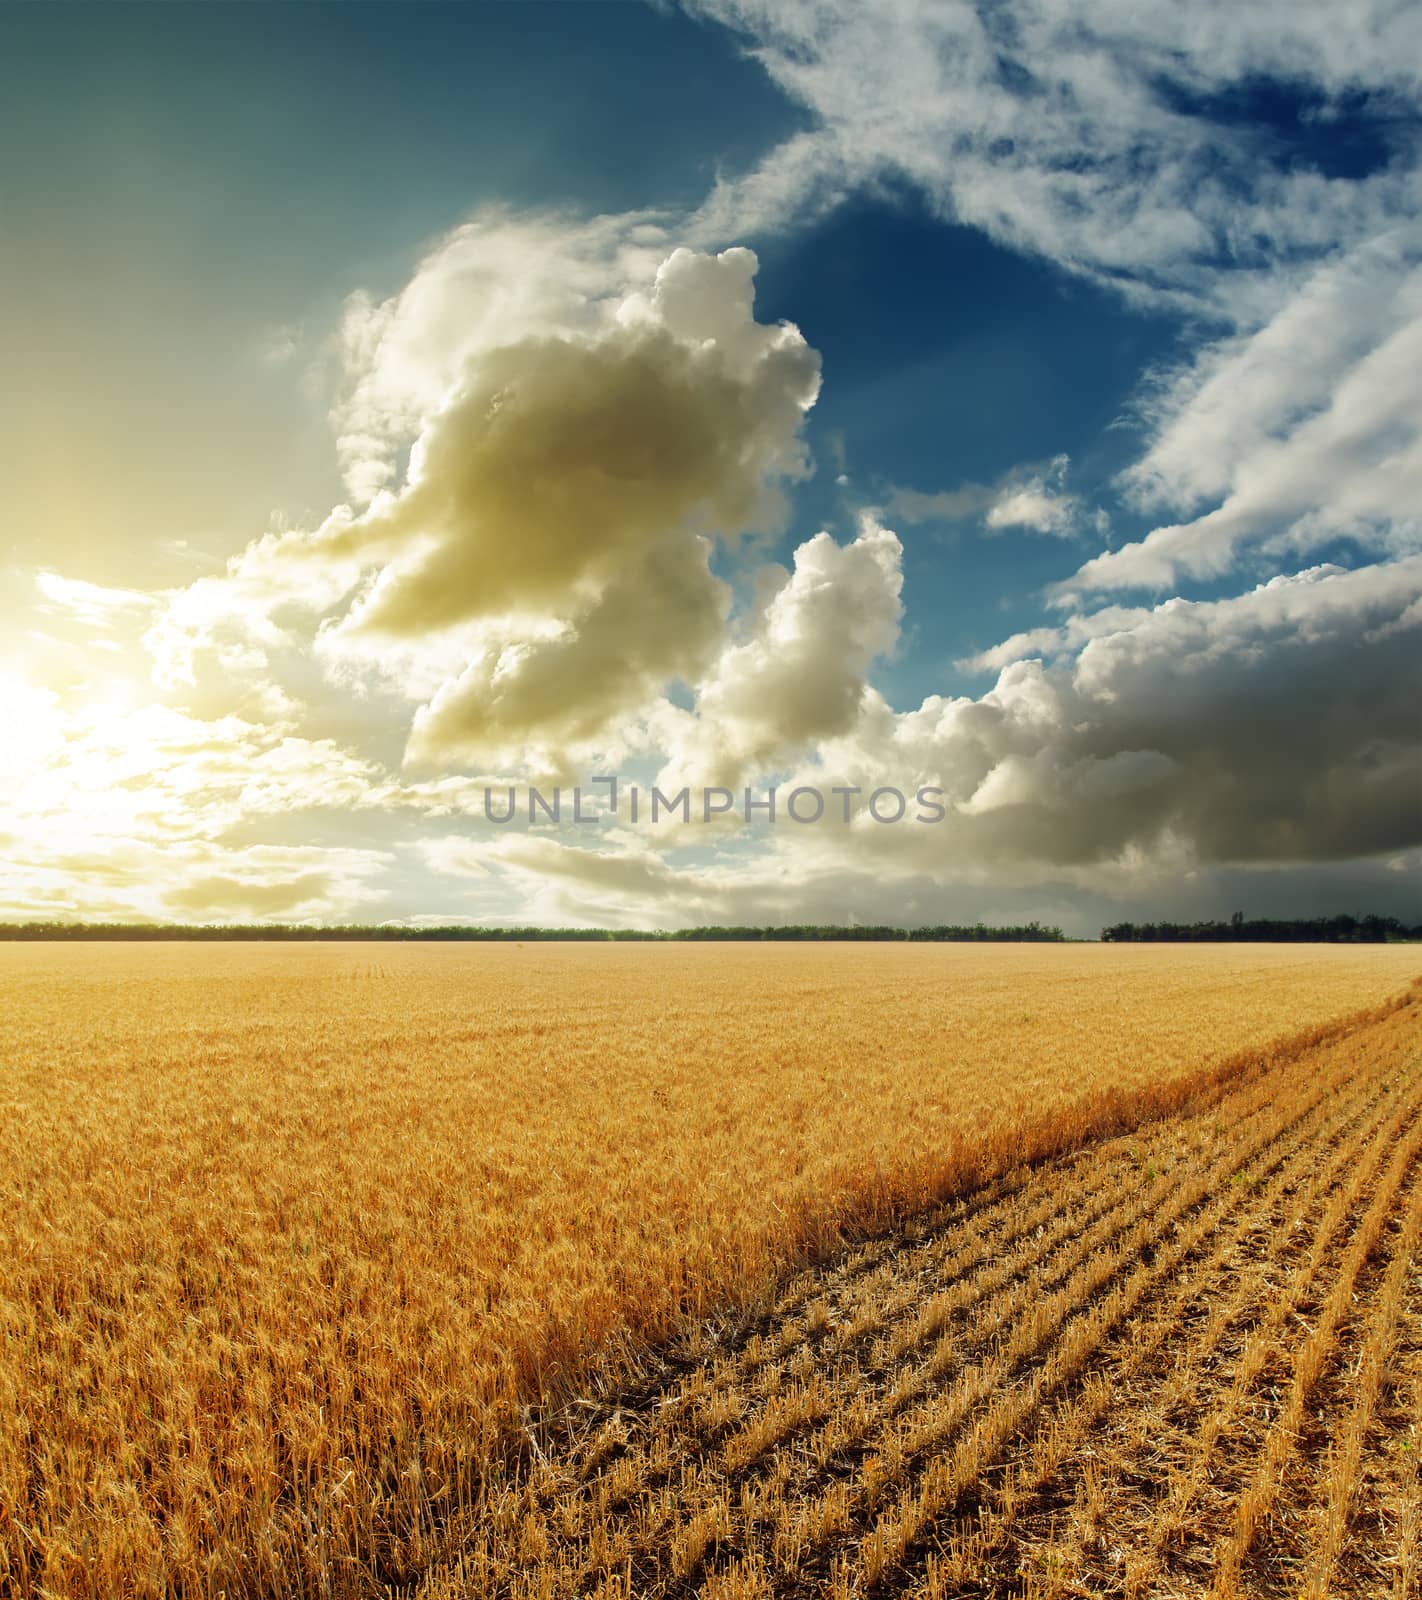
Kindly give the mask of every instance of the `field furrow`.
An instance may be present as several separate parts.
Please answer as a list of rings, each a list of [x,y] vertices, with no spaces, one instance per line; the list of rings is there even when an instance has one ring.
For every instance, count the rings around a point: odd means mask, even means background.
[[[1413,1070],[1422,1034],[1414,1005],[1244,1081],[1217,1102],[1035,1170],[1008,1176],[984,1205],[949,1207],[904,1231],[898,1248],[883,1240],[797,1281],[768,1318],[751,1329],[720,1328],[716,1350],[655,1384],[544,1419],[536,1452],[448,1569],[428,1576],[420,1596],[805,1596],[913,1592],[925,1600],[961,1595],[1281,1594],[1270,1512],[1299,1489],[1298,1433],[1336,1378],[1327,1424],[1339,1470],[1308,1473],[1309,1542],[1288,1559],[1321,1596],[1358,1564],[1347,1530],[1368,1518],[1401,1528],[1401,1554],[1388,1569],[1403,1594],[1417,1567],[1415,1483],[1377,1461],[1377,1418],[1404,1412],[1405,1309],[1417,1292],[1415,1246],[1422,1205],[1422,1077]]]
[[[1356,1139],[1376,1136],[1388,1109],[1375,1084],[1358,1085],[1345,1110],[1331,1118],[1318,1139],[1300,1139],[1258,1194],[1257,1204],[1243,1208],[1184,1266],[1169,1296],[1148,1317],[1135,1320],[1109,1362],[1100,1363],[1073,1397],[1042,1419],[1027,1451],[1002,1476],[975,1523],[954,1532],[945,1551],[929,1560],[925,1596],[944,1595],[976,1574],[1017,1566],[1017,1549],[1032,1549],[1032,1569],[1105,1595],[1122,1586],[1120,1531],[1133,1522],[1148,1536],[1154,1498],[1164,1477],[1166,1419],[1185,1397],[1207,1394],[1225,1333],[1247,1327],[1263,1312],[1265,1291],[1299,1229],[1308,1227],[1356,1162]],[[1130,1582],[1141,1583],[1154,1541],[1141,1537],[1130,1562]],[[1134,1407],[1120,1405],[1123,1394],[1144,1402]]]
[[[1226,1600],[1242,1591],[1242,1569],[1277,1498],[1316,1387],[1328,1363],[1343,1363],[1347,1354],[1337,1346],[1340,1326],[1357,1295],[1375,1316],[1378,1308],[1362,1292],[1362,1276],[1382,1241],[1390,1218],[1422,1204],[1422,1190],[1417,1171],[1422,1153],[1422,1125],[1417,1125],[1392,1159],[1385,1180],[1367,1210],[1306,1336],[1290,1351],[1288,1384],[1257,1453],[1257,1466],[1237,1497],[1230,1531],[1217,1553],[1217,1569],[1211,1594]]]
[[[1182,1195],[1168,1175],[1153,1182],[1103,1185],[1089,1163],[1064,1182],[1037,1181],[1002,1210],[1040,1217],[1044,1195],[1055,1214],[1055,1224],[1008,1228],[1003,1244],[1012,1246],[986,1268],[927,1300],[915,1317],[871,1344],[861,1361],[826,1332],[812,1369],[773,1396],[740,1395],[737,1402],[761,1405],[731,1438],[734,1459],[709,1476],[701,1468],[717,1447],[716,1405],[692,1415],[676,1440],[661,1418],[688,1413],[680,1395],[664,1396],[651,1422],[651,1438],[635,1458],[623,1454],[613,1469],[617,1482],[645,1490],[660,1477],[654,1462],[684,1464],[674,1495],[643,1506],[632,1542],[613,1541],[601,1526],[588,1536],[597,1558],[574,1568],[573,1587],[629,1558],[655,1572],[658,1551],[671,1551],[680,1536],[657,1518],[658,1509],[674,1506],[680,1523],[693,1527],[706,1514],[702,1496],[717,1496],[728,1465],[745,1485],[749,1469],[776,1444],[780,1453],[756,1476],[777,1486],[772,1501],[795,1506],[790,1528],[781,1510],[774,1521],[773,1570],[792,1570],[809,1553],[821,1562],[853,1514],[888,1488],[886,1457],[901,1476],[972,1396],[985,1396],[1038,1345],[1064,1306],[1081,1304],[1088,1280],[1095,1289],[1105,1283],[1124,1248],[1120,1239],[1147,1214],[1154,1230],[1199,1192]],[[1217,1187],[1219,1178],[1279,1138],[1290,1123],[1311,1114],[1325,1090],[1281,1112],[1269,1104],[1240,1106],[1232,1140],[1206,1165],[1202,1188]],[[924,1259],[951,1265],[955,1254],[940,1240],[934,1249],[905,1252],[907,1275],[917,1295],[924,1293]],[[1117,1177],[1143,1178],[1151,1163],[1137,1151],[1119,1155]],[[954,1389],[953,1381],[972,1353],[987,1350],[989,1359]],[[618,1500],[597,1496],[592,1514],[599,1525]],[[724,1382],[731,1363],[719,1364],[716,1400],[736,1391]],[[812,1425],[830,1409],[833,1393],[841,1400],[822,1427]],[[888,1286],[874,1280],[863,1287],[884,1295]],[[1234,1204],[1239,1192],[1226,1189],[1227,1203]],[[748,1453],[747,1440],[763,1447]]]
[[[1368,1315],[1358,1315],[1355,1326],[1365,1332],[1355,1363],[1343,1362],[1329,1410],[1336,1418],[1324,1451],[1301,1439],[1300,1454],[1316,1463],[1316,1471],[1307,1477],[1304,1502],[1314,1509],[1305,1571],[1307,1600],[1325,1600],[1349,1536],[1353,1510],[1362,1495],[1365,1460],[1378,1417],[1388,1370],[1398,1352],[1401,1320],[1405,1311],[1409,1279],[1417,1272],[1419,1239],[1422,1234],[1422,1203],[1414,1202],[1393,1219],[1395,1238],[1390,1241],[1387,1270]]]

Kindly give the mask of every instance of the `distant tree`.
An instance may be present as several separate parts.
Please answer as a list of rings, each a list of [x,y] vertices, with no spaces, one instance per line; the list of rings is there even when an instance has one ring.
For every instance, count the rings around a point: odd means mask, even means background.
[[[1242,912],[1235,912],[1227,922],[1116,924],[1102,929],[1101,940],[1108,942],[1352,942],[1378,943],[1406,939],[1422,939],[1422,925],[1409,927],[1395,917],[1372,914],[1359,918],[1344,914],[1326,918],[1288,920],[1246,919]]]
[[[863,942],[920,941],[1062,941],[1062,929],[1033,924],[1001,927],[947,925],[913,928],[883,925],[702,926],[670,931],[520,926],[448,925],[398,925],[214,924],[206,925],[33,922],[0,924],[0,941],[254,941],[529,942],[544,941],[601,942],[676,941],[856,941]]]

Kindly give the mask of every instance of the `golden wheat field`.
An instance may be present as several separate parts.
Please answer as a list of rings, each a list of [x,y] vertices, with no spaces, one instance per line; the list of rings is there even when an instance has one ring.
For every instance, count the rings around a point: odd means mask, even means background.
[[[1410,947],[518,945],[6,946],[0,954],[0,1591],[21,1595],[773,1595],[1416,1594],[1418,1582],[1422,1038]]]

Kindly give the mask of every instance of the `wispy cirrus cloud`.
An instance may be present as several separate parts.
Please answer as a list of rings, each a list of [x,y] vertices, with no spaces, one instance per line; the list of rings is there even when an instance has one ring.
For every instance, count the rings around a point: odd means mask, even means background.
[[[1219,577],[1251,554],[1303,554],[1342,535],[1374,551],[1397,553],[1422,548],[1422,229],[1421,222],[1374,241],[1320,269],[1263,329],[1208,348],[1168,383],[1152,403],[1155,436],[1148,451],[1124,474],[1124,487],[1142,506],[1212,504],[1198,515],[1155,528],[1144,538],[1093,558],[1057,587],[1059,598],[1092,591],[1168,588],[1183,579]]]
[[[1379,3],[1180,7],[1161,0],[1131,6],[919,3],[909,0],[695,0],[694,9],[735,28],[776,83],[815,117],[812,128],[770,152],[752,173],[724,178],[698,220],[703,230],[772,228],[785,213],[809,215],[854,193],[907,184],[947,220],[969,224],[1139,304],[1171,309],[1194,321],[1193,353],[1155,386],[1138,416],[1153,438],[1119,485],[1136,506],[1181,513],[1120,548],[1104,550],[1056,587],[1063,604],[1081,592],[1166,591],[1185,580],[1217,580],[1258,557],[1303,555],[1343,535],[1384,553],[1417,549],[1422,452],[1413,419],[1421,414],[1417,269],[1422,209],[1422,76],[1406,10]],[[939,497],[900,491],[892,511],[903,518],[979,515],[988,491],[973,484]],[[999,521],[1060,533],[1072,524],[1053,497],[1026,492],[996,510]],[[1367,125],[1371,155],[1360,160],[1329,129],[1343,119]]]
[[[907,181],[944,215],[1133,296],[1207,308],[1243,322],[1274,306],[1295,261],[1325,259],[1341,245],[1361,242],[1416,206],[1416,180],[1407,162],[1347,176],[1287,146],[1263,120],[1233,113],[1232,95],[1270,81],[1290,87],[1321,121],[1348,96],[1375,95],[1381,137],[1415,158],[1416,124],[1408,118],[1422,80],[1406,11],[1377,0],[1357,0],[1344,11],[1321,0],[1273,0],[1264,6],[1179,8],[1168,0],[1105,7],[1079,0],[1048,7],[1017,0],[989,7],[958,0],[928,6],[906,0],[692,0],[687,8],[732,27],[781,89],[813,115],[814,125],[773,150],[750,173],[721,180],[698,221],[709,236],[766,230],[876,184]]]

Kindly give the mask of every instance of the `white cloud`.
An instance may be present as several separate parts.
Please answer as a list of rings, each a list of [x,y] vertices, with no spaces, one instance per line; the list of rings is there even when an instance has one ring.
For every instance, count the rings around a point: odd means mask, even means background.
[[[283,324],[268,329],[261,340],[259,347],[259,357],[263,365],[270,367],[282,367],[292,360],[302,348],[302,332],[299,327]]]
[[[329,921],[358,918],[383,897],[380,879],[393,859],[387,852],[306,846],[225,847],[201,841],[168,842],[160,847],[135,838],[96,853],[56,848],[27,856],[22,863],[0,853],[0,916],[7,920],[72,920],[202,922]]]
[[[1194,108],[1251,80],[1274,78],[1328,100],[1353,91],[1415,96],[1420,76],[1406,8],[1361,0],[1343,10],[1322,0],[1278,0],[1249,7],[1150,0],[1113,4],[1016,0],[989,9],[954,0],[692,0],[691,8],[737,29],[783,92],[812,111],[815,124],[769,154],[751,174],[720,183],[699,220],[711,239],[775,227],[884,180],[910,182],[945,216],[1135,295],[1241,308],[1257,295],[1277,306],[1274,281],[1280,261],[1329,253],[1341,241],[1364,239],[1414,202],[1410,173],[1390,169],[1351,183],[1271,159],[1264,134]],[[1241,280],[1225,286],[1221,266],[1236,268]]]
[[[9,729],[0,764],[0,917],[157,919],[162,920],[330,918],[352,912],[379,897],[378,881],[391,858],[383,850],[307,844],[242,843],[235,833],[325,811],[379,808],[391,803],[373,767],[327,739],[305,739],[231,715],[205,720],[168,706],[76,691],[67,696],[5,669],[0,676]]]
[[[1414,708],[1417,634],[1404,626],[1422,592],[1422,556],[1348,572],[1327,567],[1271,581],[1244,595],[1207,604],[1174,599],[1147,612],[1114,610],[1057,635],[1058,665],[1022,660],[1005,665],[994,688],[978,700],[929,698],[916,713],[872,717],[840,748],[821,751],[822,765],[841,760],[865,782],[940,782],[965,822],[949,854],[1067,863],[1111,859],[1132,846],[1150,852],[1173,840],[1203,861],[1305,860],[1367,855],[1414,846],[1421,825],[1422,733]]]
[[[1422,548],[1422,226],[1394,233],[1321,270],[1260,332],[1208,350],[1167,389],[1158,406],[1158,432],[1150,450],[1126,475],[1126,486],[1144,502],[1190,505],[1219,496],[1221,503],[1193,519],[1158,527],[1142,540],[1091,559],[1059,587],[1059,593],[1169,587],[1184,577],[1219,577],[1251,549],[1307,551],[1341,534],[1390,553]]]
[[[87,581],[63,576],[51,571],[40,571],[35,574],[35,585],[47,603],[39,607],[41,614],[58,613],[90,629],[109,630],[118,622],[144,617],[159,603],[157,597],[145,592],[97,585]]]
[[[992,485],[968,483],[951,490],[928,493],[901,487],[893,490],[887,501],[890,514],[906,522],[953,521],[981,517],[983,527],[989,534],[1017,528],[1048,535],[1067,536],[1076,532],[1082,514],[1078,499],[1064,489],[1071,461],[1062,453],[1043,466],[1020,466]]]
[[[695,0],[692,8],[734,27],[782,90],[810,111],[815,121],[744,177],[724,180],[697,221],[705,236],[779,226],[857,192],[908,183],[942,214],[1141,302],[1181,310],[1225,331],[1165,382],[1144,414],[1157,436],[1122,484],[1141,503],[1178,511],[1143,539],[1102,553],[1057,589],[1062,602],[1089,591],[1168,590],[1184,579],[1217,579],[1256,554],[1305,553],[1342,534],[1394,555],[1421,543],[1422,318],[1419,314],[1422,190],[1416,131],[1422,80],[1410,11],[1381,1],[1272,0],[1262,5],[1010,1],[987,8],[959,0]],[[1264,84],[1321,125],[1334,116],[1368,119],[1384,154],[1360,174],[1329,173],[1287,145],[1287,133],[1239,109]],[[1069,508],[1026,489],[986,513],[990,523],[1063,533],[1074,525]],[[985,509],[980,485],[935,497],[900,492],[889,508],[898,517],[963,516]]]
[[[1421,833],[1422,743],[1413,683],[1422,612],[1422,557],[1350,572],[1327,567],[1271,581],[1242,596],[1206,604],[1175,599],[1151,610],[1119,611],[1058,634],[1056,664],[1019,660],[1005,665],[993,687],[978,698],[929,696],[917,709],[898,714],[868,687],[841,733],[823,733],[788,771],[767,746],[737,774],[711,773],[699,782],[777,779],[782,798],[796,786],[857,788],[857,811],[847,825],[831,806],[820,824],[737,829],[678,822],[599,836],[587,847],[525,837],[451,847],[445,863],[496,877],[501,866],[548,877],[559,889],[546,904],[565,912],[605,890],[618,918],[658,922],[806,919],[836,900],[860,916],[901,896],[894,922],[966,902],[1019,903],[1033,885],[1053,884],[1064,895],[1126,897],[1178,891],[1190,875],[1385,857],[1411,862]],[[911,797],[928,785],[943,792],[944,820],[880,825],[869,814],[865,796],[889,786]],[[718,711],[703,730],[682,730],[685,753],[698,731],[712,749],[728,723]],[[696,783],[700,774],[684,761],[674,781]],[[677,851],[700,851],[696,865],[674,866]]]
[[[895,646],[901,612],[901,547],[897,536],[866,514],[854,541],[842,547],[823,531],[796,549],[793,569],[768,598],[749,638],[726,645],[708,676],[697,686],[695,712],[676,720],[664,782],[735,783],[744,774],[791,760],[820,740],[846,732],[859,721],[871,664]]]
[[[961,670],[975,672],[999,672],[1011,662],[1034,657],[1050,657],[1078,650],[1090,639],[1136,625],[1146,620],[1150,614],[1149,608],[1112,606],[1068,617],[1061,626],[1046,625],[1015,634],[995,645],[955,663]]]
[[[302,645],[297,628],[324,614],[317,653],[347,685],[369,675],[419,701],[408,750],[413,761],[561,767],[582,750],[620,747],[622,724],[645,713],[672,680],[695,681],[716,657],[730,598],[709,567],[713,542],[777,528],[784,514],[781,486],[809,472],[800,426],[819,389],[819,358],[791,324],[763,325],[753,318],[754,254],[737,248],[709,257],[684,249],[652,254],[655,230],[636,216],[578,225],[491,217],[459,229],[392,302],[352,312],[346,333],[358,371],[344,415],[358,416],[362,471],[392,460],[400,441],[415,434],[403,483],[380,488],[363,512],[340,506],[317,531],[266,535],[230,563],[227,573],[174,594],[148,637],[166,683],[195,682],[199,661],[216,653],[225,673],[244,662],[258,678],[273,657]],[[220,660],[221,651],[248,651],[242,662]]]
[[[208,721],[157,703],[122,705],[89,698],[67,706],[59,695],[18,681],[5,687],[8,701],[19,708],[20,756],[0,805],[0,824],[39,855],[52,847],[97,852],[134,838],[158,844],[187,837],[213,839],[250,817],[368,803],[374,794],[375,768],[326,739],[306,739],[231,714]]]
[[[1075,531],[1078,509],[1076,500],[1058,489],[1061,474],[1033,477],[1000,493],[989,509],[984,520],[988,531],[1021,528],[1042,534],[1065,536]],[[1066,457],[1060,459],[1064,471]]]
[[[986,526],[993,531],[1017,527],[1048,534],[1061,534],[1070,531],[1072,519],[1070,504],[1039,489],[1024,489],[1005,496],[993,505],[985,518]]]
[[[339,455],[353,504],[364,506],[399,482],[399,457],[460,388],[470,367],[494,351],[538,337],[573,338],[592,336],[625,299],[630,284],[649,278],[670,249],[660,220],[650,213],[579,219],[490,209],[455,229],[424,258],[403,291],[381,302],[359,292],[347,302],[339,343],[347,378],[333,416]]]

